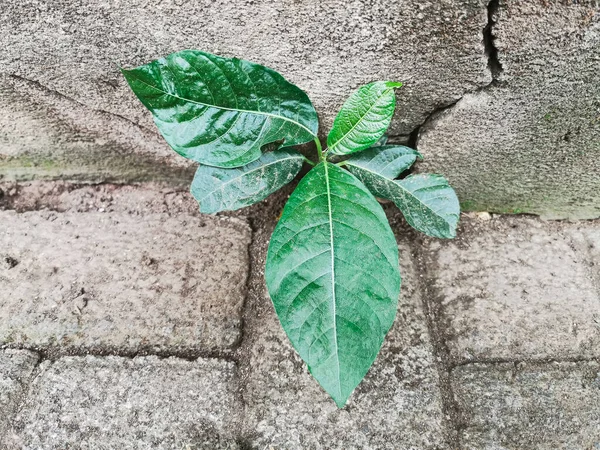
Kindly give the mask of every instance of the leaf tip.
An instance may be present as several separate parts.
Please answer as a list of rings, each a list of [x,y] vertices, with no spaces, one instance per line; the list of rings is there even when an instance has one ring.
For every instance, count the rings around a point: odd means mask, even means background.
[[[386,84],[387,87],[390,88],[399,88],[403,86],[403,84],[404,83],[400,82],[387,81]]]

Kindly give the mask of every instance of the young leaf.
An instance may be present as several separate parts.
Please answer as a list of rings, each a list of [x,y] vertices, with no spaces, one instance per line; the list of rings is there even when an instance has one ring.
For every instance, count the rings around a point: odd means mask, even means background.
[[[422,156],[415,150],[406,146],[394,145],[382,145],[370,148],[356,155],[354,155],[345,161],[345,165],[351,165],[374,171],[384,177],[392,179],[397,177],[404,171],[410,168],[417,158]]]
[[[239,168],[227,169],[201,165],[197,170],[191,186],[191,193],[199,203],[201,213],[214,213],[226,210],[235,210],[259,202],[291,181],[301,169],[303,162],[303,155],[291,149],[280,149],[262,154],[260,158],[245,166]]]
[[[122,71],[130,86],[142,103],[152,112],[156,125],[170,146],[183,156],[206,165],[228,168],[242,166],[259,158],[264,145],[281,140],[285,147],[312,141],[317,134],[318,122],[316,111],[305,93],[271,69],[237,58],[224,58],[196,50],[184,50],[136,68]]]
[[[441,238],[454,238],[456,234],[456,228],[460,214],[460,207],[458,199],[454,191],[449,185],[446,179],[439,175],[427,174],[412,175],[402,180],[392,179],[405,169],[400,165],[391,170],[386,160],[352,158],[346,161],[349,170],[360,180],[365,184],[374,195],[391,200],[398,206],[408,223],[414,228],[430,236]]]
[[[328,162],[318,164],[304,177],[290,198],[272,236],[268,251],[265,277],[269,292],[281,323],[289,338],[315,378],[341,408],[371,366],[395,317],[400,286],[397,245],[382,208],[366,188],[350,173]]]
[[[368,148],[374,144],[382,137],[389,126],[395,107],[395,95],[394,88],[402,87],[402,83],[378,81],[362,86],[349,97],[336,117],[332,128],[327,139],[327,145],[330,153],[337,155],[351,154]]]

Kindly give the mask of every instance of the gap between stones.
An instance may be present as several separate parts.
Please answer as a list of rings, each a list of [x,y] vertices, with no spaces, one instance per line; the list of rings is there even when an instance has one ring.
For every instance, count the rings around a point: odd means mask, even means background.
[[[440,303],[430,290],[430,286],[434,286],[434,272],[432,265],[436,262],[428,258],[423,250],[424,246],[424,239],[415,233],[415,237],[410,243],[413,252],[418,273],[420,274],[418,288],[425,314],[428,333],[431,340],[432,352],[439,379],[438,386],[440,391],[442,411],[446,425],[445,436],[451,448],[460,448],[459,436],[464,424],[454,393],[451,382],[451,374],[452,368],[450,351],[446,344],[447,340],[445,335],[439,327],[438,321],[440,316],[439,309]]]

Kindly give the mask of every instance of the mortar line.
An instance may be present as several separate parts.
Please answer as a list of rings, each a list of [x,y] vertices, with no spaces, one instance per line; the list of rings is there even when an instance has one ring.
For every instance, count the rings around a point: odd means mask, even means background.
[[[431,274],[432,269],[426,261],[423,238],[419,235],[409,243],[414,256],[417,270],[423,277],[419,277],[418,288],[425,314],[427,329],[431,344],[434,362],[438,375],[438,386],[440,391],[442,411],[447,430],[444,434],[451,448],[459,450],[460,446],[460,431],[463,427],[460,412],[451,382],[452,365],[450,352],[446,344],[446,338],[438,327],[439,311],[439,305],[434,300],[430,300],[430,293],[428,286],[433,285],[430,281],[434,278]]]
[[[206,359],[219,360],[238,364],[238,360],[233,349],[227,350],[204,351],[200,350],[157,350],[148,349],[130,350],[122,350],[108,347],[102,350],[84,348],[69,348],[59,347],[38,348],[34,346],[22,345],[5,345],[0,348],[0,350],[10,349],[15,350],[23,350],[36,353],[40,356],[39,363],[47,360],[53,362],[57,361],[65,357],[80,357],[91,356],[100,358],[112,356],[125,359],[132,359],[140,357],[156,357],[161,360],[171,358],[175,358],[192,362],[201,359]]]

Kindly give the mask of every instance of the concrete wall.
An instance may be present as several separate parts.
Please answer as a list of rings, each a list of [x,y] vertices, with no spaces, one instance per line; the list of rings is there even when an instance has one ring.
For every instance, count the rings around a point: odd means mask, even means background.
[[[390,131],[394,141],[416,144],[427,159],[416,170],[434,170],[447,176],[457,189],[465,208],[513,212],[531,212],[551,217],[600,217],[600,6],[597,1],[497,0],[372,0],[196,1],[174,0],[6,0],[0,20],[0,180],[63,179],[94,182],[109,181],[123,182],[159,180],[183,186],[192,177],[194,167],[170,150],[158,134],[149,115],[130,92],[115,63],[131,67],[183,48],[196,48],[227,56],[239,56],[272,67],[308,92],[321,117],[323,135],[347,95],[360,84],[377,79],[401,80],[407,84],[399,93],[398,110]]]

